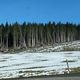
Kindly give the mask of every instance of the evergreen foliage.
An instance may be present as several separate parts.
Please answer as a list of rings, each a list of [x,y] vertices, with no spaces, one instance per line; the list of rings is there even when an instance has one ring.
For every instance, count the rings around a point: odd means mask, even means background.
[[[55,44],[53,43],[67,42],[71,41],[80,40],[80,25],[73,24],[66,22],[68,23],[64,24],[60,22],[56,24],[55,22],[52,23],[50,22],[46,24],[40,23],[39,24],[35,23],[28,23],[27,25],[25,21],[23,24],[20,24],[17,22],[13,24],[8,24],[8,21],[5,25],[3,24],[0,25],[0,51],[7,51],[11,49],[23,49],[23,48],[27,49],[25,48],[36,47],[50,45]]]

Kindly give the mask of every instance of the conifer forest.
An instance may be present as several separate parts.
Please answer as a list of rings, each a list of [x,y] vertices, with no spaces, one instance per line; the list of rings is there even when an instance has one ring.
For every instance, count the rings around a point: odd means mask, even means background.
[[[80,40],[80,27],[79,23],[78,25],[70,23],[68,23],[68,22],[64,24],[60,22],[58,23],[54,23],[56,22],[51,23],[51,22],[43,24],[44,23],[28,23],[24,22],[23,24],[20,24],[17,22],[13,24],[9,24],[7,21],[6,24],[0,24],[0,51],[8,50],[12,49],[16,50],[17,49],[22,49],[26,48],[24,49],[35,47],[37,47],[49,45],[53,45],[54,43],[67,42],[78,40]]]

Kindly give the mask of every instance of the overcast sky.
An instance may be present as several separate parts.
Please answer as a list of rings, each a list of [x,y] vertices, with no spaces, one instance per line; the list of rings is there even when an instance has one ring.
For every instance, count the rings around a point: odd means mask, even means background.
[[[57,22],[61,21],[62,22],[67,22],[80,23],[80,0],[0,0],[0,23],[5,23],[7,21],[10,23],[16,22],[16,21],[20,22],[20,23],[25,21],[28,22],[41,22],[45,23],[49,21],[50,21],[54,22],[53,21]]]

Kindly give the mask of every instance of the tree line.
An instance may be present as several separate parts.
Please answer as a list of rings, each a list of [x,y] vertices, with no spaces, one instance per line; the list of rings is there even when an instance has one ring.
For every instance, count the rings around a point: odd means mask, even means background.
[[[17,22],[13,24],[8,24],[8,22],[6,22],[5,26],[4,24],[0,24],[0,51],[5,51],[5,50],[7,51],[11,49],[21,49],[26,48],[24,49],[35,47],[37,47],[49,45],[53,45],[54,43],[67,42],[71,41],[80,40],[80,25],[72,24],[73,23],[68,23],[68,22],[64,24],[60,22],[58,23],[54,23],[56,22],[51,23],[51,22],[43,24],[44,23],[28,23],[24,22],[23,24],[20,24]]]

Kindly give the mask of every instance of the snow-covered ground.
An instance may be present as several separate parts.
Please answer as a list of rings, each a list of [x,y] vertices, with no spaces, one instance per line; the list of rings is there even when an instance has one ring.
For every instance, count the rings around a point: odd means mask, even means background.
[[[42,53],[29,53],[23,52],[16,54],[4,54],[0,53],[0,78],[7,78],[14,77],[25,76],[23,77],[28,76],[26,77],[30,76],[45,75],[55,74],[59,73],[57,74],[64,73],[62,72],[66,69],[64,68],[67,68],[65,60],[67,59],[68,60],[72,62],[69,62],[69,64],[70,68],[79,67],[80,67],[80,51],[71,51],[69,52],[58,52]]]
[[[28,52],[31,53],[29,52],[34,53],[34,52],[39,53],[50,52],[54,52],[67,51],[80,51],[80,41],[71,41],[73,42],[60,43],[56,43],[52,45],[44,46],[37,48],[32,48],[27,50],[27,52]]]
[[[65,60],[67,59],[69,62],[69,67],[72,68],[80,67],[80,51],[70,51],[57,52],[53,52],[53,50],[58,51],[62,50],[60,51],[62,51],[63,47],[63,46],[76,47],[74,46],[78,47],[80,46],[80,42],[78,41],[74,41],[76,42],[70,43],[62,44],[54,46],[55,47],[49,46],[48,48],[48,46],[45,48],[38,48],[37,52],[30,53],[29,51],[25,51],[13,54],[9,53],[3,54],[4,53],[0,53],[0,79],[3,78],[7,78],[22,77],[20,76],[26,77],[33,76],[46,75],[63,74],[65,70],[67,67]]]

